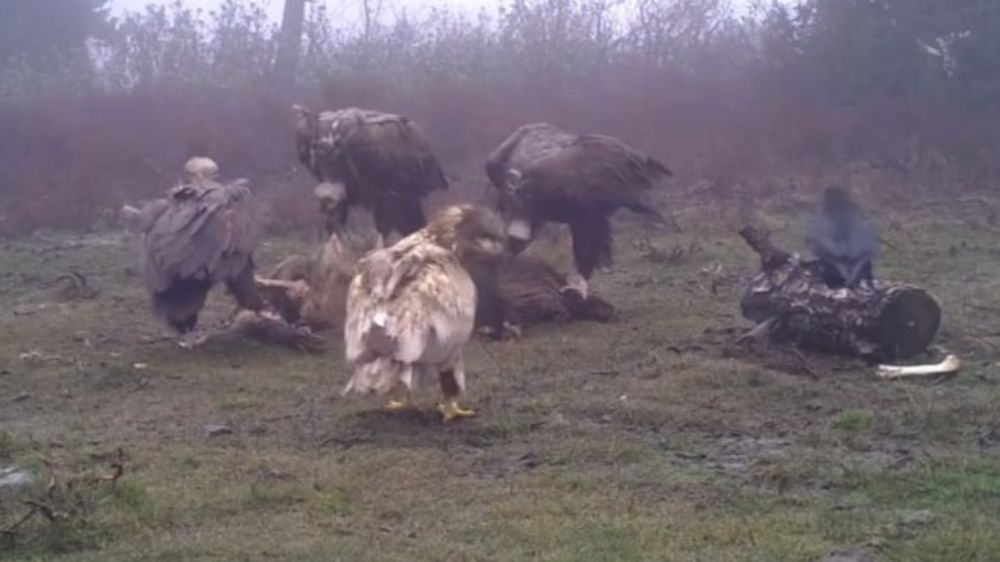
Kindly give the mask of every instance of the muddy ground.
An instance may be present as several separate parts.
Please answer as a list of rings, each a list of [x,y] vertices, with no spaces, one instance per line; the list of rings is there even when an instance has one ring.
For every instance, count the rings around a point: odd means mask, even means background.
[[[127,233],[51,234],[0,245],[0,470],[26,470],[34,483],[0,488],[0,559],[86,560],[603,561],[1000,561],[1000,250],[999,201],[972,197],[906,203],[902,210],[874,213],[886,238],[877,275],[923,285],[940,299],[944,323],[928,361],[954,351],[966,365],[959,377],[939,384],[885,383],[861,361],[740,347],[732,340],[750,325],[738,315],[739,282],[756,270],[756,260],[735,234],[738,220],[697,205],[677,212],[684,234],[646,229],[624,218],[616,223],[617,264],[595,279],[593,289],[619,307],[621,320],[607,325],[586,323],[530,329],[519,342],[471,344],[469,397],[479,417],[444,426],[432,412],[388,415],[374,402],[341,399],[337,393],[347,378],[337,343],[328,354],[312,355],[225,336],[191,352],[179,349],[150,313],[136,273],[134,241]],[[800,250],[805,212],[797,205],[768,205],[754,214],[787,248]],[[267,240],[258,260],[267,266],[308,244],[288,238]],[[218,326],[232,309],[222,294],[214,296],[202,322]],[[104,479],[122,459],[126,470],[113,484]],[[38,504],[57,510],[20,519]],[[61,275],[83,274],[86,290]]]

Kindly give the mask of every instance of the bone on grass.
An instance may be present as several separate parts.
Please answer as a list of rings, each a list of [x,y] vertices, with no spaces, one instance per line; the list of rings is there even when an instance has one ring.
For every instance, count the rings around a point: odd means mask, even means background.
[[[945,359],[938,363],[934,364],[915,365],[911,366],[883,365],[878,365],[878,373],[881,378],[889,380],[909,378],[932,377],[948,376],[957,374],[961,368],[961,362],[954,354],[949,354]]]

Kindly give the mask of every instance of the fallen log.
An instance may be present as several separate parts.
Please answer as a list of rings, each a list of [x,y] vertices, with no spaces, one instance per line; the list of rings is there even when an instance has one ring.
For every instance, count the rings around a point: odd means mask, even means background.
[[[820,263],[777,249],[766,232],[747,225],[739,234],[760,257],[760,270],[752,279],[742,295],[741,304],[742,314],[762,327],[774,341],[795,343],[805,348],[878,360],[902,359],[927,350],[940,325],[941,311],[937,300],[924,290],[908,284],[881,281],[851,289],[843,288],[831,289],[824,283]]]

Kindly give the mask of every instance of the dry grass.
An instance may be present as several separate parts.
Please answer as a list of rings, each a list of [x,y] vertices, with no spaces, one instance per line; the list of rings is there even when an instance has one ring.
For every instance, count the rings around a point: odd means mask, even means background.
[[[472,344],[470,398],[480,417],[445,427],[432,415],[389,416],[370,404],[336,397],[346,375],[338,350],[318,357],[233,339],[216,340],[191,353],[175,347],[151,317],[135,276],[129,238],[54,236],[0,246],[0,462],[40,470],[44,459],[68,471],[90,468],[121,446],[130,464],[114,493],[100,498],[83,524],[53,532],[43,520],[0,545],[0,559],[90,560],[601,561],[811,561],[840,548],[867,548],[888,561],[994,560],[1000,550],[1000,461],[1000,388],[995,370],[1000,342],[1000,261],[991,242],[1000,231],[969,219],[1000,204],[952,201],[942,216],[932,204],[879,215],[890,244],[878,274],[923,284],[941,298],[946,314],[939,343],[963,357],[968,367],[956,380],[935,387],[879,382],[870,367],[855,361],[809,356],[819,380],[775,369],[768,356],[732,352],[732,329],[746,327],[736,307],[738,280],[755,269],[754,259],[728,229],[716,228],[695,210],[678,214],[688,234],[651,234],[654,248],[698,248],[680,259],[656,260],[634,225],[620,221],[618,266],[597,278],[594,288],[620,308],[622,321],[611,325],[581,324],[533,329],[521,342]],[[58,299],[56,278],[77,269],[100,294],[85,300]],[[800,215],[774,208],[766,214],[781,241],[791,247],[801,232]],[[259,260],[267,266],[303,244],[292,239],[268,241]],[[230,304],[220,297],[211,300],[206,326],[225,318]],[[8,518],[19,506],[0,494],[0,516]],[[228,424],[233,433],[209,437],[208,424]]]

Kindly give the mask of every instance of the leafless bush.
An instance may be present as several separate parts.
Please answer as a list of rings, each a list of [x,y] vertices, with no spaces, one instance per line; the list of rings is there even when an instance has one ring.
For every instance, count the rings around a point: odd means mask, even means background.
[[[1000,78],[971,83],[955,66],[990,50],[969,38],[987,37],[984,17],[956,4],[949,13],[977,25],[974,35],[949,35],[940,22],[916,18],[901,0],[883,0],[887,15],[869,10],[871,2],[802,0],[795,6],[762,2],[749,14],[736,15],[726,0],[513,0],[495,12],[471,18],[440,9],[421,16],[375,17],[388,12],[369,2],[365,29],[347,32],[334,26],[322,3],[313,3],[304,26],[302,61],[295,86],[277,83],[271,69],[280,36],[258,5],[230,0],[216,13],[203,17],[176,4],[125,17],[93,47],[90,61],[71,58],[41,74],[13,64],[0,69],[0,234],[26,233],[41,227],[88,228],[102,210],[158,194],[175,181],[181,161],[193,153],[212,154],[226,174],[249,177],[272,205],[272,225],[293,229],[305,213],[309,179],[295,164],[288,104],[292,98],[316,107],[367,106],[405,114],[419,121],[429,132],[447,169],[477,172],[462,179],[476,184],[482,156],[519,124],[543,119],[580,132],[598,131],[620,136],[670,162],[682,186],[706,178],[722,200],[745,196],[746,186],[779,170],[799,169],[816,173],[859,161],[892,170],[904,184],[952,182],[970,186],[993,186],[1000,142],[996,134],[997,113],[982,92],[1000,90]],[[863,28],[854,24],[874,18],[875,23]],[[1000,69],[982,76],[1000,77]]]

